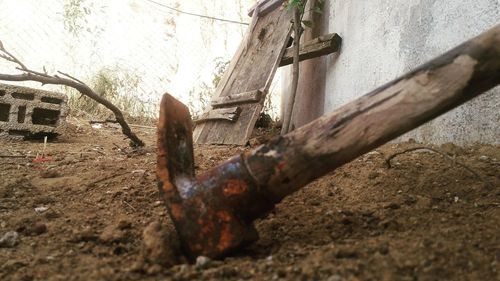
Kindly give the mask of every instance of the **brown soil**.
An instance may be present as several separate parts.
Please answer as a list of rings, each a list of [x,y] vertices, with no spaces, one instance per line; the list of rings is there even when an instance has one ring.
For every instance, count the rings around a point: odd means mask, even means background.
[[[385,164],[384,157],[418,144],[412,143],[387,145],[363,156],[286,198],[268,217],[255,223],[261,236],[258,242],[234,256],[197,266],[186,264],[177,252],[177,238],[157,192],[155,176],[155,130],[139,129],[139,135],[147,142],[147,148],[135,152],[126,147],[126,142],[118,130],[111,128],[93,129],[82,123],[72,128],[64,138],[47,145],[46,153],[52,156],[52,161],[42,164],[31,163],[32,158],[0,157],[0,237],[12,230],[19,234],[18,245],[0,248],[0,280],[330,280],[500,280],[500,147],[478,146],[463,148],[448,144],[438,148],[481,175],[482,180],[465,169],[430,151],[422,150],[405,153],[394,158],[390,170]],[[195,148],[198,173],[247,148],[212,146]],[[42,149],[42,143],[0,140],[0,155],[34,155]],[[167,266],[176,260],[181,263],[171,267]],[[261,136],[252,145],[266,138]]]

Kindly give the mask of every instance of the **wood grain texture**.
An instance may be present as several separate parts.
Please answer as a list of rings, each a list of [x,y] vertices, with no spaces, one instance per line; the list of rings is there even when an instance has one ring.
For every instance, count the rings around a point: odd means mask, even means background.
[[[330,54],[338,51],[340,47],[342,39],[338,34],[334,33],[330,34],[316,38],[310,41],[305,43],[300,47],[299,56],[299,61],[310,59],[321,56]],[[283,57],[280,63],[280,67],[288,65],[293,63],[293,48],[287,48]]]
[[[224,121],[235,122],[238,118],[241,112],[241,108],[239,107],[233,107],[229,108],[220,108],[211,110],[201,115],[200,119],[194,120],[194,124],[198,124],[209,121]]]
[[[238,94],[230,95],[222,97],[212,99],[211,105],[214,107],[220,107],[230,105],[246,103],[252,103],[259,102],[261,98],[262,94],[262,91],[258,90],[254,90],[256,91],[252,91]]]
[[[257,7],[258,7],[258,16],[264,16],[268,13],[279,7],[283,5],[284,1],[285,0],[265,0],[261,1],[258,1],[248,12],[248,16],[252,17]]]
[[[266,94],[283,55],[291,30],[291,20],[293,16],[293,11],[289,9],[276,9],[265,16],[259,17],[251,35],[250,40],[241,44],[227,71],[216,90],[213,98],[221,98],[231,95],[258,90],[263,93],[258,103],[241,105],[241,113],[237,121],[233,123],[212,121],[197,125],[193,134],[193,138],[196,143],[227,144],[245,145],[252,131],[262,109]]]

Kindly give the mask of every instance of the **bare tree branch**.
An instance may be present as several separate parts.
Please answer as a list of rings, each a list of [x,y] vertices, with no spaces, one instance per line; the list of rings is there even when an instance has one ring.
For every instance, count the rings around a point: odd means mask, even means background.
[[[32,74],[41,76],[46,77],[52,77],[52,76],[45,73],[37,72],[39,71],[35,71],[28,69],[24,69],[19,67],[15,68],[17,69],[24,72],[30,73]]]
[[[5,54],[1,54],[0,56],[5,59],[14,63],[18,64],[22,69],[26,70],[27,68],[20,60],[5,49],[2,42],[0,40],[0,51],[1,51]]]
[[[145,143],[134,134],[125,119],[121,110],[105,98],[99,95],[82,81],[68,74],[59,71],[57,72],[69,78],[64,78],[57,75],[50,75],[29,69],[19,60],[5,49],[1,41],[0,42],[0,50],[4,54],[0,54],[0,57],[4,59],[15,63],[19,65],[16,69],[23,71],[23,74],[0,74],[0,80],[9,81],[33,81],[42,83],[42,85],[48,84],[59,85],[64,85],[78,90],[81,94],[86,96],[101,104],[113,112],[117,122],[122,126],[122,133],[128,137],[131,141],[131,146],[136,147],[143,147]]]
[[[74,80],[79,83],[84,84],[85,84],[85,83],[78,79],[66,73],[60,71],[56,71],[62,75],[67,77],[73,80]]]

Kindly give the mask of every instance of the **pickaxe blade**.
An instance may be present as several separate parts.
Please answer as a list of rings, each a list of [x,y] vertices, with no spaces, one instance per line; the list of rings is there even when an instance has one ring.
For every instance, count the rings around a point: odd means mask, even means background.
[[[244,164],[240,156],[234,157],[224,164],[209,171],[198,178],[194,177],[194,164],[192,136],[192,123],[188,108],[167,93],[162,98],[158,131],[158,167],[159,189],[167,204],[170,215],[180,236],[185,251],[189,257],[193,259],[200,255],[212,257],[217,257],[228,253],[232,250],[256,240],[258,236],[248,217],[240,214],[245,205],[253,210],[255,194],[255,185],[251,177],[244,168]]]

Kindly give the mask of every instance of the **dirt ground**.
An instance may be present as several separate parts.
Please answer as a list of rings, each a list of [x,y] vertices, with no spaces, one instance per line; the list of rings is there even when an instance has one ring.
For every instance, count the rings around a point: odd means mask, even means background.
[[[0,280],[329,280],[500,280],[500,147],[487,146],[459,147],[449,144],[436,147],[477,173],[480,177],[436,153],[421,149],[400,155],[391,160],[392,168],[387,167],[384,159],[395,152],[421,145],[414,143],[390,144],[369,153],[303,188],[280,203],[272,214],[256,223],[261,239],[236,255],[221,260],[191,265],[173,251],[177,238],[158,194],[155,175],[155,131],[150,129],[136,129],[147,144],[147,148],[133,152],[118,130],[111,128],[95,129],[75,119],[66,136],[48,144],[45,153],[53,158],[50,162],[38,164],[32,162],[33,156],[42,151],[42,142],[0,141],[0,237],[13,230],[19,235],[0,242]],[[248,148],[213,146],[195,147],[197,173],[205,170]],[[155,264],[155,256],[180,262],[172,267],[161,266],[162,260]],[[152,252],[162,249],[168,251],[156,255]],[[14,155],[29,157],[4,157]]]

